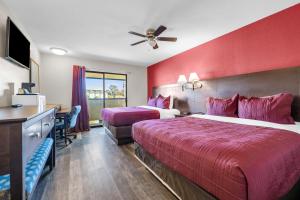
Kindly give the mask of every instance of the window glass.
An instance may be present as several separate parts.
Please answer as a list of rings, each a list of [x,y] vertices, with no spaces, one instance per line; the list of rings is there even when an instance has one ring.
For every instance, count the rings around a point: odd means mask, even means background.
[[[86,72],[86,88],[88,103],[90,121],[90,125],[93,126],[102,125],[101,111],[103,108],[122,107],[127,106],[127,76],[123,74],[106,73],[98,72]]]

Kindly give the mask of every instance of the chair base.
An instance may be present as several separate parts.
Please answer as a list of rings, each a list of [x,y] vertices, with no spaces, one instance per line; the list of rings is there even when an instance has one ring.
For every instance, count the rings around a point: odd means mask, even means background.
[[[57,138],[62,139],[64,139],[65,146],[67,146],[72,143],[74,142],[72,141],[71,136],[74,140],[75,139],[77,138],[77,134],[74,134],[70,133],[70,130],[67,130],[66,134],[65,131],[61,130],[57,130],[56,134]]]

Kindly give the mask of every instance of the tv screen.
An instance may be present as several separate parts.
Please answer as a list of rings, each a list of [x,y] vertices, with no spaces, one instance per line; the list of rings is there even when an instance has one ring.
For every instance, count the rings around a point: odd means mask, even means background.
[[[27,39],[17,27],[11,20],[9,17],[7,20],[7,29],[6,54],[6,58],[15,63],[23,67],[28,68],[30,67],[30,43]]]

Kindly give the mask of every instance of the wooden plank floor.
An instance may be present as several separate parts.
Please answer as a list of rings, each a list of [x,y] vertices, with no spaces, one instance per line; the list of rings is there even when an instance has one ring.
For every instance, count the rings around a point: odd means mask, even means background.
[[[58,152],[56,168],[48,175],[41,179],[35,193],[34,200],[71,200],[76,199],[93,200],[97,199],[102,200],[175,200],[176,198],[149,172],[136,160],[133,154],[133,145],[117,146],[111,140],[104,132],[104,128],[95,128],[89,132],[80,136],[72,145]]]

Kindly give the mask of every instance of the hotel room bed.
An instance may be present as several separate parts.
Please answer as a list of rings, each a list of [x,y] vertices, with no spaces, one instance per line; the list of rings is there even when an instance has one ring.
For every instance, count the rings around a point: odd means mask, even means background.
[[[176,109],[164,109],[156,107],[148,106],[139,106],[135,107],[126,107],[110,108],[106,108],[102,110],[102,114],[103,124],[105,128],[106,133],[118,144],[124,144],[129,143],[133,141],[131,136],[132,124],[140,121],[154,119],[162,119],[175,118],[175,115],[179,115],[180,111]]]
[[[285,197],[299,198],[300,158],[300,125],[283,125],[274,123],[245,119],[204,115],[194,115],[189,117],[161,120],[151,120],[139,122],[133,125],[133,137],[136,143],[136,155],[143,163],[163,181],[182,199],[260,199],[277,199]],[[294,191],[290,192],[293,187],[298,187]]]

